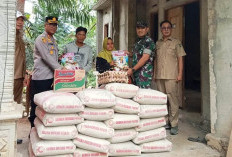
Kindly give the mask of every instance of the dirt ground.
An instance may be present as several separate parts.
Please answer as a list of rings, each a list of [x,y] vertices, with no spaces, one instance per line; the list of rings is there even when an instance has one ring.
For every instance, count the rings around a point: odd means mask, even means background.
[[[169,134],[169,130],[167,130],[168,137],[166,138],[169,140],[173,143],[173,148],[171,152],[160,153],[148,154],[143,154],[142,157],[175,157],[173,156],[182,157],[220,157],[220,153],[219,153],[215,150],[212,149],[206,145],[202,143],[187,141],[188,137],[204,137],[205,133],[198,128],[196,124],[192,121],[194,116],[196,118],[200,116],[200,114],[198,113],[192,113],[185,111],[181,111],[179,125],[179,134],[175,136]],[[26,119],[28,118],[23,118],[18,121],[18,127],[17,131],[18,137],[19,138],[23,139],[23,143],[18,145],[17,146],[17,157],[28,157],[28,144],[29,140],[28,137],[30,129],[30,125],[28,120]]]

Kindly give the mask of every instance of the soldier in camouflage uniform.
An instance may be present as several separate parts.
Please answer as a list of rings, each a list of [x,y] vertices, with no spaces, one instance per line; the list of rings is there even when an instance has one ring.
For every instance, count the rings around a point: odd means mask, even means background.
[[[132,54],[129,53],[129,56],[133,56],[132,63],[132,67],[134,68],[130,68],[127,72],[129,77],[130,76],[133,74],[134,78],[134,84],[141,88],[150,88],[151,86],[152,79],[153,75],[153,62],[155,50],[155,44],[154,42],[147,34],[149,30],[147,23],[142,21],[138,21],[136,26],[136,30],[138,37],[132,51]]]

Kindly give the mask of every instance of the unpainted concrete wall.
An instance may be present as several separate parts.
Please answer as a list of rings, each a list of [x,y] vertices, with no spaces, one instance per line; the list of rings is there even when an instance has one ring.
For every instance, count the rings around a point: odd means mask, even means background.
[[[209,35],[210,71],[210,82],[211,104],[211,112],[212,126],[214,126],[216,135],[220,137],[224,137],[229,138],[232,125],[232,81],[232,52],[231,54],[232,46],[232,42],[231,38],[232,34],[232,1],[224,0],[208,0],[209,14],[209,19],[212,19],[209,22]]]
[[[127,50],[128,40],[128,26],[127,28],[128,24],[128,0],[120,0],[120,19],[119,24],[120,22],[119,28],[120,26],[119,33],[119,38],[120,36],[119,45],[119,49],[122,50]]]
[[[107,28],[109,28],[108,31],[109,37],[112,37],[112,10],[110,6],[109,8],[108,8],[104,10],[103,11],[103,33],[104,31],[104,27],[107,23],[109,27]]]

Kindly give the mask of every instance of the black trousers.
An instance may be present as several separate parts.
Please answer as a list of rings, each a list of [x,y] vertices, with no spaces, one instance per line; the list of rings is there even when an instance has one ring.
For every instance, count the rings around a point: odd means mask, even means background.
[[[36,118],[35,111],[37,105],[34,102],[34,95],[45,91],[52,90],[53,79],[48,79],[46,80],[31,80],[30,85],[30,101],[31,99],[30,104],[31,104],[30,117],[28,118],[31,124],[31,127],[34,127],[34,119]]]

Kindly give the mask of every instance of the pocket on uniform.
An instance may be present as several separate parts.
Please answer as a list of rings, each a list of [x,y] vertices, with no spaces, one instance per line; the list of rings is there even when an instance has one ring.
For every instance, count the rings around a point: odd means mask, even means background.
[[[175,48],[168,48],[167,50],[167,54],[174,56],[176,56],[175,52]]]

